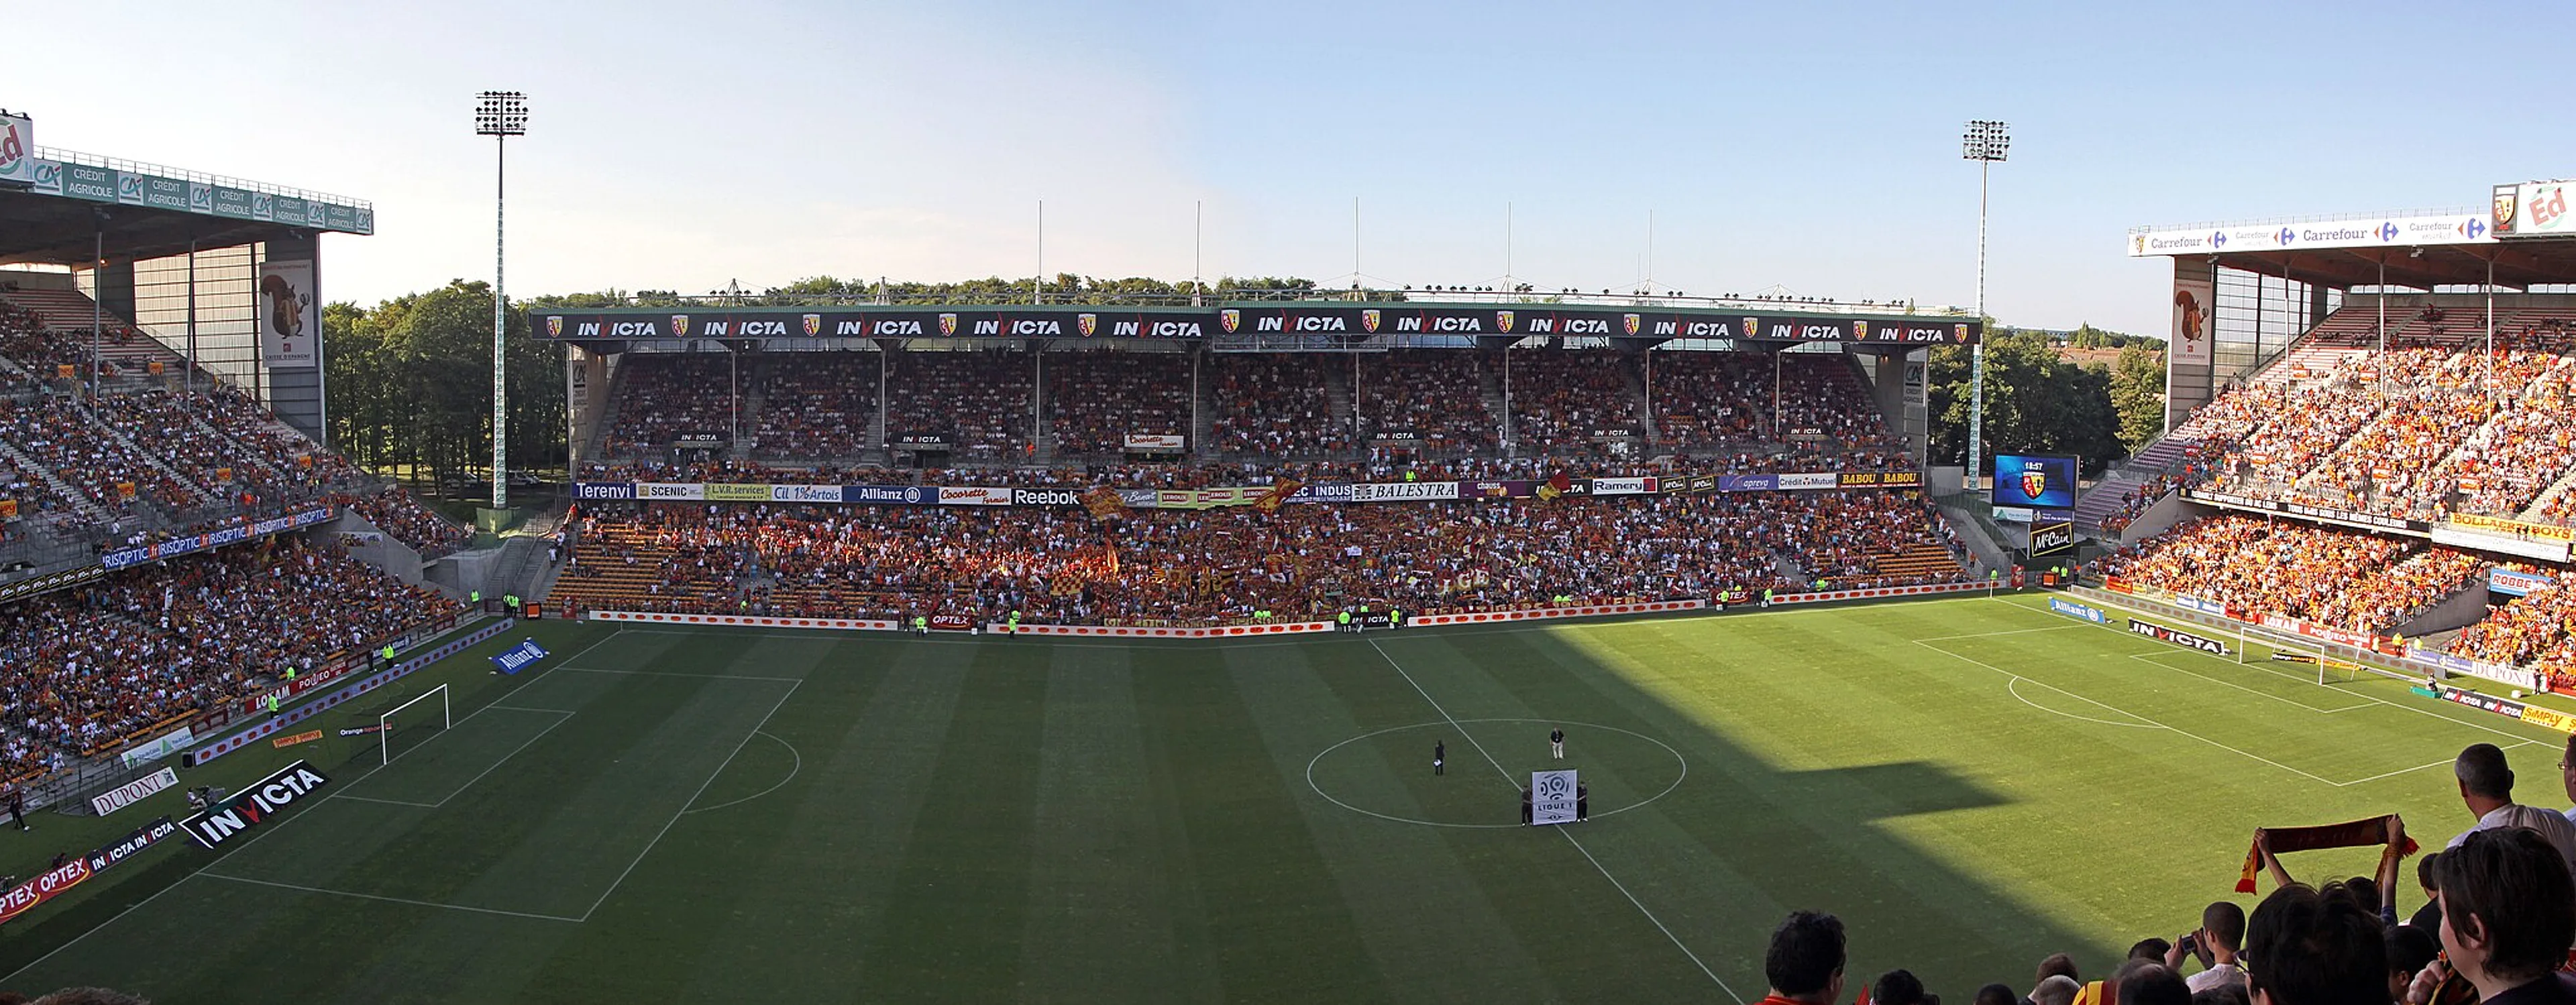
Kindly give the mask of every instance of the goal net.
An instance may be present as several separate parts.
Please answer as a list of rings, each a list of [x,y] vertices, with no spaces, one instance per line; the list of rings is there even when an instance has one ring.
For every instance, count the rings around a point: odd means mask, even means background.
[[[409,750],[452,727],[448,685],[442,684],[382,714],[379,718],[376,731],[384,764]]]

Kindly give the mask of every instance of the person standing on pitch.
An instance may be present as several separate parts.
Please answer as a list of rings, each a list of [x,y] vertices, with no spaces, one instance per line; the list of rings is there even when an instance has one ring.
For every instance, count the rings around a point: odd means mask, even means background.
[[[24,798],[22,790],[12,787],[7,798],[7,808],[13,825],[23,832],[31,829],[24,820]]]
[[[1564,759],[1564,750],[1565,734],[1561,727],[1553,729],[1550,735],[1550,740],[1553,759]]]
[[[1445,775],[1445,740],[1436,740],[1433,760],[1435,775]]]

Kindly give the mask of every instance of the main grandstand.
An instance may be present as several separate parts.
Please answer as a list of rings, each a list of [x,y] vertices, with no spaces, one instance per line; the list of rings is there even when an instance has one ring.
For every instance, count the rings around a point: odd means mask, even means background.
[[[565,345],[583,533],[556,599],[569,610],[985,623],[1020,617],[1044,623],[1167,628],[1326,618],[1360,605],[1434,615],[1585,603],[1739,600],[1768,593],[1962,583],[1974,557],[1922,496],[1924,347],[1973,343],[1982,325],[1966,317],[1752,303],[1448,300],[1360,290],[1344,299],[1251,299],[1213,304],[701,304],[537,313],[531,326]]]

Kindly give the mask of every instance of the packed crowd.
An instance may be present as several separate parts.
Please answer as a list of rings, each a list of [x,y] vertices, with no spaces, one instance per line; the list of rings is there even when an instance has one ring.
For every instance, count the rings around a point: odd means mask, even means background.
[[[2396,627],[2425,606],[2452,594],[2487,569],[2491,563],[2444,547],[2409,556],[2405,540],[2294,521],[2224,514],[2180,524],[2164,533],[2101,558],[2092,567],[2100,574],[2199,598],[2257,614],[2278,614],[2362,632],[2381,633]]]
[[[181,510],[203,501],[203,489],[192,487],[157,467],[93,417],[86,408],[61,398],[31,401],[0,399],[0,438],[52,470],[64,482],[111,515],[130,512],[136,499],[147,499]]]
[[[425,562],[453,553],[469,541],[472,535],[468,528],[436,512],[407,491],[395,485],[378,491],[334,496],[332,501],[355,511],[388,535],[415,550]]]
[[[774,354],[762,362],[761,404],[754,427],[757,443],[753,456],[769,459],[825,459],[857,456],[866,446],[863,441],[876,416],[881,354],[869,353]]]
[[[2255,830],[2253,852],[2274,888],[2249,910],[2234,900],[2212,901],[2177,939],[2142,938],[2108,971],[2088,981],[2073,957],[2060,952],[2041,959],[2027,986],[1991,983],[1953,1000],[1982,1005],[2556,1005],[2576,1001],[2570,951],[2576,944],[2576,814],[2515,803],[2514,774],[2496,745],[2480,743],[2463,750],[2453,764],[2459,802],[2477,823],[2416,860],[2410,878],[2403,862],[2417,847],[2398,815],[2332,827]],[[1832,913],[1793,911],[1775,928],[1761,957],[1768,992],[1762,1005],[1936,1005],[1942,999],[1909,969],[1891,969],[1865,984],[1846,972],[1851,934]],[[2310,885],[2297,880],[2281,860],[2288,851],[2340,847],[2379,848],[2374,873]],[[2421,891],[2420,908],[2400,913],[2409,885]],[[2569,739],[2565,756],[2576,760],[2576,739]],[[2576,799],[2576,774],[2565,786]]]
[[[2172,475],[2158,474],[2123,491],[2117,506],[2101,518],[2099,525],[2105,537],[2115,539],[2157,502],[2177,487],[2179,479]]]
[[[1578,454],[1596,451],[1616,433],[1622,440],[1642,435],[1636,404],[1641,400],[1630,384],[1628,357],[1614,352],[1550,350],[1511,351],[1510,402],[1514,443],[1520,451],[1542,451],[1553,454]]]
[[[1493,452],[1498,444],[1498,427],[1486,397],[1488,379],[1486,354],[1447,350],[1396,350],[1360,363],[1359,396],[1362,424],[1374,444],[1383,442],[1382,433],[1406,430],[1420,437],[1423,449],[1435,452]]]
[[[2562,674],[2576,669],[2576,586],[2563,583],[2537,589],[2491,610],[2485,618],[2466,627],[2451,641],[2452,653],[2483,661],[2516,666],[2529,664],[2545,672]]]
[[[1021,460],[1031,446],[1033,362],[1026,353],[994,351],[902,352],[890,359],[886,409],[888,435],[927,434],[948,436],[953,458],[985,463]]]
[[[1054,353],[1046,360],[1046,404],[1050,434],[1059,453],[1078,455],[1115,455],[1124,452],[1127,435],[1190,437],[1192,371],[1189,357],[1175,352],[1091,352]]]
[[[655,573],[650,595],[663,611],[903,618],[926,613],[995,619],[1014,609],[1036,622],[1239,621],[1268,610],[1282,618],[1318,614],[1361,597],[1416,612],[1532,606],[1569,596],[1591,601],[1688,597],[1780,587],[1851,588],[1910,584],[1926,578],[1878,575],[1869,560],[1919,546],[1954,547],[1928,503],[1907,493],[1873,491],[1594,498],[1588,500],[1284,506],[1276,512],[1137,510],[1103,523],[1079,509],[927,507],[817,508],[624,504],[588,514],[557,600],[580,608],[601,591],[585,586],[640,565]]]
[[[631,456],[664,449],[681,436],[729,437],[734,421],[733,362],[727,354],[658,355],[630,353],[619,360],[625,390],[602,449],[610,456]]]
[[[1220,353],[1210,355],[1213,447],[1222,455],[1304,459],[1345,454],[1353,442],[1347,422],[1334,419],[1328,360],[1304,355]]]
[[[306,674],[342,653],[358,651],[456,613],[458,605],[431,591],[411,586],[340,553],[336,546],[285,538],[127,569],[89,586],[47,594],[0,609],[0,741],[10,760],[0,768],[0,779],[39,771],[195,711],[240,699],[292,668]]]
[[[1769,418],[1775,388],[1769,356],[1750,353],[1685,351],[1658,351],[1650,354],[1653,393],[1653,415],[1660,440],[1670,446],[1689,449],[1747,442],[1766,442],[1775,439]]]

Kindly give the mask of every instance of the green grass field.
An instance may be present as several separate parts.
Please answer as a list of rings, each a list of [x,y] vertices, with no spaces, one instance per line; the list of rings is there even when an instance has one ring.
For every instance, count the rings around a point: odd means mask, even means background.
[[[2533,803],[2557,806],[2555,734],[2367,680],[2319,686],[2314,667],[2220,659],[2046,613],[2044,597],[2004,597],[1572,625],[1455,629],[1212,645],[530,626],[558,655],[519,677],[497,677],[471,652],[322,724],[356,722],[438,683],[450,683],[457,723],[382,762],[373,738],[247,751],[182,776],[185,784],[240,784],[304,754],[334,777],[324,794],[211,854],[175,838],[0,932],[0,989],[106,984],[171,1002],[644,1001],[1755,1000],[1766,932],[1791,908],[1831,909],[1851,924],[1854,983],[1903,965],[1957,1001],[1991,979],[2025,987],[2039,957],[2061,949],[2098,974],[2136,937],[2186,931],[2207,901],[2230,894],[2251,828],[2402,812],[2430,845],[2469,823],[2444,768],[2465,743],[2505,744]],[[1558,723],[1592,796],[1592,821],[1561,828],[1518,828],[1517,784],[1550,762],[1544,734]],[[28,866],[181,807],[174,791],[102,821],[41,814],[33,834],[0,831],[0,863]],[[2296,855],[2292,870],[2319,878],[2368,869],[2374,851]],[[1449,774],[1433,777],[1430,750],[1448,740]]]

